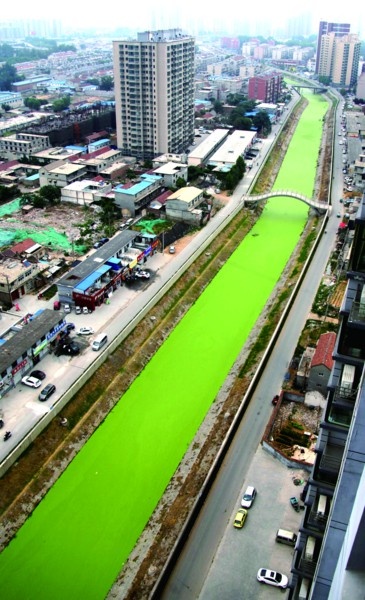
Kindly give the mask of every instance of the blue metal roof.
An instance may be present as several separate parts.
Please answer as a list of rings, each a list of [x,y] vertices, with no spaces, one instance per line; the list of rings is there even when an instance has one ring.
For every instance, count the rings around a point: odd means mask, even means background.
[[[79,285],[75,288],[75,292],[84,292],[89,288],[99,279],[100,279],[103,274],[109,271],[110,271],[111,266],[104,264],[106,265],[101,265],[97,270],[92,273],[86,278],[78,284]]]

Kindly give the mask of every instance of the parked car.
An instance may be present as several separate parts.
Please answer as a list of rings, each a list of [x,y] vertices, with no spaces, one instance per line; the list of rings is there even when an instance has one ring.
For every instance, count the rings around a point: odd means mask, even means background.
[[[134,220],[133,218],[130,218],[126,221],[125,225],[128,227],[133,224]]]
[[[81,314],[82,312],[82,308],[80,306],[76,306],[75,309],[75,313],[77,314]]]
[[[170,254],[174,254],[176,251],[176,249],[174,245],[171,245],[169,248],[169,252]]]
[[[39,370],[34,370],[30,373],[30,377],[41,380],[41,381],[45,379],[46,378],[46,374],[43,371]]]
[[[288,584],[288,577],[282,573],[274,571],[270,569],[264,568],[260,568],[257,574],[257,580],[261,583],[263,583],[277,587],[285,589]]]
[[[34,377],[28,376],[26,376],[22,378],[21,383],[29,387],[36,388],[40,387],[41,385],[41,380],[38,379]]]
[[[49,383],[49,384],[46,385],[40,393],[39,396],[39,400],[41,401],[45,401],[55,392],[56,388],[54,384]]]
[[[239,509],[237,513],[236,514],[233,525],[234,525],[235,528],[242,528],[245,522],[247,515],[247,510],[245,509]]]
[[[82,313],[85,314],[89,314],[89,312],[91,312],[88,307],[84,306],[82,309]]]
[[[67,313],[71,313],[71,307],[67,302],[64,306],[64,312]]]
[[[241,506],[244,508],[250,508],[252,505],[256,496],[256,491],[255,487],[251,486],[248,486],[242,498],[241,502]]]
[[[55,300],[57,301],[54,301],[53,305],[53,309],[56,310],[60,310],[61,308],[61,302],[59,300]]]
[[[150,273],[144,270],[136,270],[135,273],[135,275],[137,278],[148,279],[150,278]]]
[[[66,324],[65,332],[68,334],[69,333],[73,330],[75,330],[75,324],[71,322]]]
[[[58,346],[55,353],[57,355],[65,355],[74,356],[79,354],[80,352],[80,346],[75,342],[68,342],[70,343],[65,343]]]
[[[91,335],[95,332],[94,331],[92,327],[82,327],[76,332],[78,336],[87,335]]]

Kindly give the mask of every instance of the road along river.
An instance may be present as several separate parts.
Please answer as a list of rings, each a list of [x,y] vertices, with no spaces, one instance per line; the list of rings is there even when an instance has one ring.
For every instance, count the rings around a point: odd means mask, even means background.
[[[300,237],[307,219],[307,205],[289,198],[275,198],[268,202],[262,215],[252,231],[231,257],[102,424],[79,453],[0,557],[0,574],[3,595],[9,600],[31,599],[104,599],[131,551],[211,405],[284,269]],[[312,197],[322,126],[322,119],[328,105],[322,97],[313,95],[299,122],[275,185],[276,189],[291,189]]]

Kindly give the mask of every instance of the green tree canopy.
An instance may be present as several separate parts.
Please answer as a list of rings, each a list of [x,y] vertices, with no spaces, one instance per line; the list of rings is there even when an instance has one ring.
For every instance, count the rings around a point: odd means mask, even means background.
[[[265,136],[269,135],[272,129],[271,122],[268,114],[264,111],[260,111],[254,116],[253,121],[253,123],[258,132],[259,133]]]
[[[70,104],[70,96],[66,96],[56,100],[52,103],[52,107],[55,113],[56,112],[60,112],[68,108]]]
[[[61,195],[61,190],[58,186],[50,185],[45,185],[40,189],[39,194],[42,198],[46,200],[52,204],[58,203],[60,201]]]
[[[10,63],[6,63],[0,67],[0,91],[11,91],[13,83],[19,79],[16,71],[15,67],[9,64]]]
[[[105,91],[109,91],[113,89],[114,85],[113,77],[111,76],[102,76],[101,78],[100,85],[100,89]]]

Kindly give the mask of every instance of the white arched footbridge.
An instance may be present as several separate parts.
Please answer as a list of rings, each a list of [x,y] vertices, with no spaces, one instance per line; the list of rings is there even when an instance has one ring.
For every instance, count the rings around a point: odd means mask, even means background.
[[[332,207],[328,203],[317,201],[307,197],[302,194],[288,190],[277,190],[266,193],[255,195],[242,195],[241,200],[245,203],[254,203],[274,197],[281,197],[285,196],[300,200],[321,213],[330,212]]]

